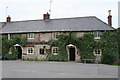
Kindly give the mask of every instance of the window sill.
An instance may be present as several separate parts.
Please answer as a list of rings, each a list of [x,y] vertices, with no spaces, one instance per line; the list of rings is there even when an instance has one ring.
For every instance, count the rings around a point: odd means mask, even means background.
[[[33,53],[26,53],[29,54],[35,54]]]
[[[54,55],[58,55],[58,53],[51,53]]]
[[[93,39],[99,40],[100,38],[101,37],[97,37]]]
[[[35,39],[33,38],[27,38],[30,39]]]

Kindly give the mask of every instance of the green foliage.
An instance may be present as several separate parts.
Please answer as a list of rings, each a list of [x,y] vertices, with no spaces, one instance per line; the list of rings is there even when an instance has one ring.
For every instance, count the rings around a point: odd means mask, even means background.
[[[93,51],[94,47],[94,39],[93,35],[89,33],[90,34],[86,34],[82,37],[77,37],[76,34],[71,34],[71,38],[70,35],[64,34],[59,35],[59,37],[57,41],[58,42],[53,42],[56,40],[50,40],[49,43],[51,46],[58,46],[59,48],[59,54],[57,55],[52,55],[48,56],[51,58],[49,60],[65,61],[68,60],[68,56],[67,58],[68,54],[67,56],[66,46],[71,43],[71,44],[75,45],[79,48],[81,52],[80,51],[81,57],[81,59],[85,58],[86,59],[94,59]]]
[[[13,35],[12,40],[13,40],[13,44],[20,44],[22,46],[26,45],[27,39],[24,37],[19,36],[21,35]]]
[[[119,60],[120,58],[120,28],[118,28],[117,31],[118,39],[117,37],[118,41],[118,48]]]
[[[57,55],[49,54],[48,56],[48,60],[53,61],[67,61],[68,60],[67,57],[68,59],[67,55],[66,46],[69,42],[68,39],[69,39],[69,35],[65,34],[62,34],[58,36],[60,37],[56,40],[51,40],[48,42],[50,46],[57,46],[59,49],[59,54]]]
[[[107,64],[111,64],[115,62],[116,60],[117,62],[118,56],[118,35],[116,31],[107,31],[103,33],[101,37],[103,38],[101,39],[103,46],[101,46],[103,49],[103,51],[102,54],[103,52],[102,57],[102,63]]]
[[[12,54],[7,54],[5,55],[5,59],[10,60],[16,60],[17,58],[17,51],[13,46],[11,49]]]
[[[12,49],[14,48],[13,46],[16,44],[18,44],[22,46],[26,44],[27,43],[27,39],[24,37],[18,35],[14,35],[13,34],[12,39],[8,40],[7,37],[7,35],[2,35],[2,55],[4,59],[17,59],[15,58],[17,53],[16,50]],[[9,54],[10,49],[11,47],[12,51],[12,54]]]
[[[80,53],[81,59],[94,59],[95,57],[93,53],[93,52],[95,45],[94,44],[95,42],[93,34],[89,33],[87,34],[86,34],[82,37],[80,37],[78,42],[76,42],[81,44],[77,45],[77,46],[80,50],[81,52]]]
[[[54,55],[50,54],[50,60],[54,60],[57,61],[61,60],[62,61],[63,59],[67,60],[67,56],[66,45],[70,44],[70,43],[77,46],[78,49],[79,47],[81,59],[95,59],[95,57],[93,53],[94,49],[102,49],[102,63],[106,64],[110,64],[114,63],[117,59],[118,55],[118,45],[120,45],[120,29],[116,30],[118,31],[106,31],[102,33],[101,38],[100,40],[96,40],[94,39],[94,35],[91,33],[87,33],[83,35],[85,36],[81,37],[77,37],[75,34],[71,34],[71,39],[69,35],[65,34],[61,34],[58,39],[59,40],[51,40],[50,43],[51,46],[58,46],[59,48],[59,55]]]
[[[60,61],[64,62],[67,61],[66,56],[62,54],[55,55],[51,54],[48,54],[48,60],[51,61],[59,61],[62,62]]]
[[[53,39],[49,41],[48,44],[52,46],[58,46],[58,40],[57,39]]]

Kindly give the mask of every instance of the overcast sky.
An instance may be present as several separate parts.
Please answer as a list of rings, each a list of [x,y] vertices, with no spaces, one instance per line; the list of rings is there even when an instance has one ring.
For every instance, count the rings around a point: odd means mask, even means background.
[[[113,26],[113,27],[117,28],[118,26],[118,4],[119,0],[52,0],[51,4],[51,19],[59,18],[63,18],[78,17],[91,16],[95,16],[102,20],[103,21],[107,23],[108,10],[112,10]],[[50,6],[50,2],[51,0],[0,0],[0,22],[2,22],[6,21],[6,15],[11,15],[12,21],[31,20],[40,19],[44,18],[43,17],[43,14],[47,12],[49,12]],[[6,7],[8,7],[7,10],[7,14],[6,13]]]

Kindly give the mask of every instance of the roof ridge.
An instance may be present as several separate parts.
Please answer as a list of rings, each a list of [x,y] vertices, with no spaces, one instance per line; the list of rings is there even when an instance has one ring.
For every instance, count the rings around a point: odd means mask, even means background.
[[[82,17],[73,17],[63,18],[59,18],[49,19],[52,20],[58,20],[67,19],[71,19],[84,18],[91,18],[96,16],[84,16]],[[46,21],[42,19],[37,19],[35,20],[28,20],[16,21],[12,21],[8,23],[21,22],[22,22],[35,21]],[[0,22],[3,23],[5,22]],[[48,21],[49,21],[49,20],[48,19]],[[7,22],[6,21],[6,23],[7,23]]]

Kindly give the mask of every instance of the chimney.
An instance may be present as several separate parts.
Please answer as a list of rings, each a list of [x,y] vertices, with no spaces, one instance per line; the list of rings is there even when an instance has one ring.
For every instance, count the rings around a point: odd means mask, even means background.
[[[112,25],[112,19],[111,10],[109,10],[108,13],[109,13],[108,18],[108,23],[111,27]]]
[[[47,11],[47,14],[43,14],[43,20],[49,20],[50,19],[50,15]]]
[[[11,22],[11,18],[8,14],[8,18],[7,16],[6,22]]]

